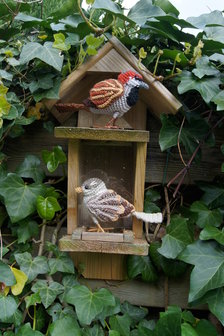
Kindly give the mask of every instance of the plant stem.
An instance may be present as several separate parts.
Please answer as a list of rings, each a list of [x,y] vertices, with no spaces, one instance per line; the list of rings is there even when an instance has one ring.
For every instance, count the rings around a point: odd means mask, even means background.
[[[153,73],[154,77],[155,76],[157,69],[160,57],[163,53],[163,51],[161,50],[159,50],[156,61]]]
[[[45,240],[46,223],[46,221],[44,218],[42,225],[40,238],[41,242],[39,246],[38,255],[39,256],[41,256],[43,253],[44,246]]]
[[[33,330],[37,329],[36,328],[36,305],[34,305],[34,311],[33,324]]]

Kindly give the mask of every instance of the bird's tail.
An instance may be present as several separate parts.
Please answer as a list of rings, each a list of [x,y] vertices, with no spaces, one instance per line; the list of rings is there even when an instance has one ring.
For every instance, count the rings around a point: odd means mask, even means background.
[[[162,217],[162,213],[158,212],[159,213],[147,213],[134,211],[132,214],[133,215],[138,219],[148,223],[162,223],[163,218]]]
[[[55,104],[55,106],[59,112],[65,113],[68,112],[74,112],[82,109],[86,110],[86,106],[84,104],[68,103],[57,103],[59,104]]]

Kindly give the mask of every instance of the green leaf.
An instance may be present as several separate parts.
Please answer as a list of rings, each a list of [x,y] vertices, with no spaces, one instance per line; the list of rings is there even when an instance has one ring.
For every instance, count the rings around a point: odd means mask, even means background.
[[[179,13],[179,11],[174,7],[170,1],[166,0],[154,0],[154,4],[162,9],[165,13],[169,14],[173,14],[178,17]]]
[[[127,265],[127,267],[128,277],[132,279],[140,275],[141,275],[142,279],[147,282],[155,282],[158,278],[156,271],[149,256],[137,256],[131,255],[133,256],[128,256]]]
[[[197,333],[198,336],[218,336],[215,326],[210,322],[207,320],[201,319],[196,325],[195,329]]]
[[[0,313],[0,321],[3,322],[5,321],[12,316],[15,312],[17,308],[17,304],[13,296],[7,295],[9,296],[4,296],[0,294],[0,308],[1,306]]]
[[[70,273],[74,274],[74,264],[71,258],[66,254],[61,254],[56,258],[50,258],[48,264],[49,264],[50,272],[51,275],[57,273],[55,272]]]
[[[211,24],[219,24],[223,25],[224,23],[224,19],[221,11],[216,10],[214,11],[213,11],[208,14],[203,14],[197,17],[188,17],[187,20],[189,22],[196,27],[200,29],[204,29],[205,26]]]
[[[222,245],[224,245],[224,229],[221,230],[211,225],[206,225],[204,229],[200,232],[200,234],[199,238],[202,240],[211,240],[211,239],[215,240]]]
[[[16,15],[14,19],[18,21],[29,22],[43,22],[43,20],[39,18],[28,15],[24,13],[18,13],[18,15]]]
[[[219,70],[213,65],[210,63],[209,58],[208,56],[201,56],[196,62],[196,68],[191,71],[200,79],[206,75],[209,76],[214,76],[219,74]]]
[[[20,176],[10,173],[3,181],[0,186],[0,195],[3,196],[5,205],[8,213],[13,224],[14,223],[23,219],[33,213],[36,209],[36,200],[37,196],[43,193],[44,189],[44,185],[34,184],[26,185]]]
[[[39,231],[39,227],[36,221],[27,218],[23,220],[15,224],[19,227],[16,229],[18,237],[18,243],[24,243],[30,239],[31,237],[35,237],[38,235]]]
[[[43,336],[45,335],[40,332],[36,330],[33,330],[30,325],[30,323],[27,323],[21,327],[16,334],[18,336]]]
[[[50,99],[59,99],[59,93],[61,82],[61,78],[55,78],[53,82],[53,86],[48,90],[41,91],[39,90],[34,92],[33,96],[36,102],[38,102],[42,100],[43,98]]]
[[[49,283],[45,280],[39,280],[32,286],[31,290],[34,292],[39,294],[41,298],[43,304],[45,308],[47,308],[53,303],[57,296],[63,292],[64,288],[63,286],[58,283],[53,281],[48,284]]]
[[[220,79],[217,77],[207,77],[205,78],[199,79],[191,74],[191,72],[187,71],[182,71],[181,75],[180,76],[181,81],[179,85],[178,86],[178,93],[181,94],[191,90],[195,90],[199,92],[206,103],[210,102],[212,98],[220,92],[220,90],[219,86],[221,83]]]
[[[193,241],[193,231],[189,226],[186,219],[179,216],[173,216],[170,223],[167,227],[167,233],[162,239],[162,244],[161,248],[158,249],[158,252],[167,258],[175,259],[183,250],[185,247]]]
[[[9,266],[6,264],[1,260],[0,261],[0,283],[4,283],[7,286],[11,286],[15,284],[16,284],[16,280],[14,275]]]
[[[15,254],[15,258],[20,267],[20,268],[28,277],[30,283],[33,279],[35,279],[38,274],[46,274],[49,270],[48,264],[47,262],[47,258],[43,256],[38,256],[33,259],[32,258],[31,254],[27,252],[23,252],[25,253],[19,253]]]
[[[82,334],[82,336],[104,336],[105,334],[101,326],[100,326],[96,324],[91,328],[87,327],[83,329]]]
[[[35,42],[30,42],[23,46],[23,47],[22,51],[20,55],[20,63],[23,64],[27,63],[32,60],[36,58],[40,59],[41,60],[51,66],[55,68],[56,70],[61,71],[63,63],[63,57],[58,50],[52,47],[52,43],[48,42],[46,42],[43,46],[39,43]]]
[[[5,79],[11,81],[12,81],[13,77],[14,76],[10,73],[4,70],[0,70],[0,77],[1,79]]]
[[[55,146],[57,147],[54,147],[53,151],[49,152],[50,151],[44,150],[42,152],[42,156],[43,160],[47,166],[48,169],[51,173],[55,171],[60,163],[65,163],[67,160],[66,156],[61,147],[59,146]]]
[[[181,336],[181,310],[177,307],[173,306],[175,307],[168,307],[167,311],[163,313],[160,313],[160,318],[156,325],[155,330],[154,328],[153,336],[160,336],[164,334],[164,329],[165,331],[165,335],[168,336]]]
[[[191,211],[198,214],[197,215],[197,218],[196,223],[200,228],[204,228],[206,225],[218,227],[221,225],[222,221],[222,214],[220,210],[218,209],[210,210],[206,205],[206,204],[201,201],[196,201],[191,205],[190,210]]]
[[[181,329],[181,336],[198,336],[198,334],[192,326],[188,323],[184,322],[183,324],[182,322]]]
[[[185,250],[179,255],[179,259],[195,266],[191,274],[190,285],[189,302],[192,302],[200,298],[206,294],[210,290],[224,286],[224,252],[211,242],[203,242],[199,240],[194,243],[187,246]]]
[[[41,298],[39,294],[40,293],[34,293],[30,295],[25,297],[26,307],[27,308],[29,308],[31,306],[36,306],[36,305],[41,303]]]
[[[224,109],[224,91],[222,91],[220,92],[211,99],[211,101],[215,103],[217,106],[217,111],[223,111]]]
[[[204,31],[206,34],[206,38],[210,40],[216,41],[222,43],[224,43],[224,27],[222,26],[210,26],[205,28]]]
[[[109,12],[113,14],[123,14],[121,10],[117,4],[116,4],[111,0],[103,1],[105,0],[95,0],[93,6],[92,4],[92,8],[98,9],[102,9]]]
[[[27,155],[24,160],[22,164],[16,169],[16,173],[20,176],[26,178],[32,178],[35,182],[39,183],[43,181],[45,175],[43,170],[40,166],[41,163],[38,157],[33,155]]]
[[[38,196],[37,199],[37,210],[40,217],[47,220],[50,220],[54,218],[56,212],[61,210],[61,208],[56,198],[50,196],[45,198],[41,196]]]
[[[48,15],[51,16],[51,15],[55,18],[60,19],[58,18],[63,18],[70,14],[71,13],[76,12],[77,14],[78,10],[77,0],[64,0],[60,2],[58,0],[57,3],[56,1],[57,5],[56,7],[53,2],[53,5],[50,11],[48,11]]]
[[[111,306],[115,306],[115,299],[113,295],[106,289],[102,288],[94,292],[90,291],[87,287],[78,285],[69,290],[65,298],[66,302],[75,305],[77,315],[80,323],[89,325],[95,317],[103,311],[104,307]]]
[[[223,287],[216,290],[211,291],[208,293],[208,297],[206,301],[208,304],[209,309],[219,320],[222,324],[224,327],[224,304],[223,306],[224,298],[224,289]]]
[[[61,304],[57,303],[47,309],[48,314],[52,317],[53,322],[57,320],[61,319],[66,316],[70,315],[74,319],[76,320],[77,318],[76,314],[72,306],[63,307]]]
[[[104,41],[104,36],[96,37],[92,34],[88,34],[90,35],[86,36],[86,42],[88,46],[91,46],[95,48],[96,50]]]
[[[183,52],[179,52],[181,51],[179,50],[163,49],[163,53],[161,57],[161,60],[167,60],[167,58],[172,59],[174,62],[176,58],[179,53],[180,62],[180,65],[186,67],[189,62],[188,58],[187,58]]]
[[[109,332],[109,336],[121,336],[119,332],[115,330],[111,330],[110,328]]]
[[[224,198],[224,189],[221,185],[217,185],[205,183],[200,183],[199,186],[202,191],[204,191],[204,194],[201,199],[204,203],[212,208],[216,208],[221,207],[223,206]]]
[[[55,40],[53,44],[53,47],[60,50],[64,51],[68,51],[71,47],[71,45],[66,43],[65,39],[65,35],[62,33],[57,33],[59,34],[54,34],[54,40]]]
[[[175,121],[174,117],[163,114],[162,113],[161,118],[162,126],[160,131],[159,140],[159,144],[162,151],[163,151],[169,148],[177,145],[177,141],[179,132],[179,128]]]
[[[81,330],[77,322],[73,317],[69,316],[66,316],[54,322],[50,325],[49,331],[49,335],[52,336],[62,336],[60,335],[67,336],[80,336],[82,335]]]
[[[118,331],[121,336],[126,336],[130,335],[131,318],[126,314],[122,315],[124,316],[114,315],[116,316],[111,316],[109,320],[109,323],[111,327],[111,329]]]
[[[144,319],[148,313],[148,309],[146,308],[145,308],[134,306],[128,302],[126,300],[121,306],[121,312],[129,316],[132,322],[132,325],[135,326],[139,321]]]
[[[145,24],[146,21],[150,18],[158,16],[162,16],[165,15],[164,11],[160,8],[156,6],[153,5],[151,0],[140,0],[131,8],[128,14],[128,18],[135,22],[136,23],[141,26]]]

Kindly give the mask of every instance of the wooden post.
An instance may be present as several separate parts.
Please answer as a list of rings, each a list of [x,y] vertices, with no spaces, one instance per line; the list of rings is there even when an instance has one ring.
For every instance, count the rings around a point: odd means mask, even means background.
[[[67,214],[67,232],[68,234],[72,234],[72,233],[78,225],[78,211],[77,198],[77,194],[75,191],[75,187],[77,187],[79,182],[79,140],[69,140],[68,147],[68,191],[67,195],[68,199],[67,203],[68,207]]]
[[[147,151],[147,143],[145,142],[138,142],[140,143],[136,143],[136,158],[135,163],[136,161],[135,170],[135,174],[134,195],[134,204],[136,211],[143,211],[144,199],[144,195],[145,173],[146,157]],[[134,217],[133,220],[133,231],[136,239],[137,238],[142,238],[143,228],[142,221],[139,220]]]

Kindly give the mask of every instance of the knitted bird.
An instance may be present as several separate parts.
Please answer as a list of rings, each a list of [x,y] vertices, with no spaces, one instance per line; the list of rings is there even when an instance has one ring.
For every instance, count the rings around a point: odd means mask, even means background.
[[[142,88],[148,89],[150,87],[143,81],[143,77],[139,74],[133,71],[127,71],[127,72],[119,74],[118,79],[107,79],[99,82],[95,84],[89,93],[89,98],[83,101],[83,104],[77,104],[73,103],[63,104],[59,103],[55,105],[59,112],[66,112],[81,109],[91,112],[95,114],[105,114],[113,117],[105,126],[107,128],[119,128],[115,124],[116,120],[124,115],[131,107],[135,105],[138,99],[139,95],[139,89]]]
[[[135,211],[135,208],[132,204],[112,190],[107,188],[104,182],[98,178],[90,178],[83,183],[81,187],[74,188],[77,193],[83,193],[83,201],[90,214],[93,221],[98,227],[100,231],[104,232],[103,228],[101,227],[100,223],[107,222],[114,222],[121,218],[130,216],[134,216],[139,219],[148,223],[162,223],[162,213],[153,213],[153,214]]]

